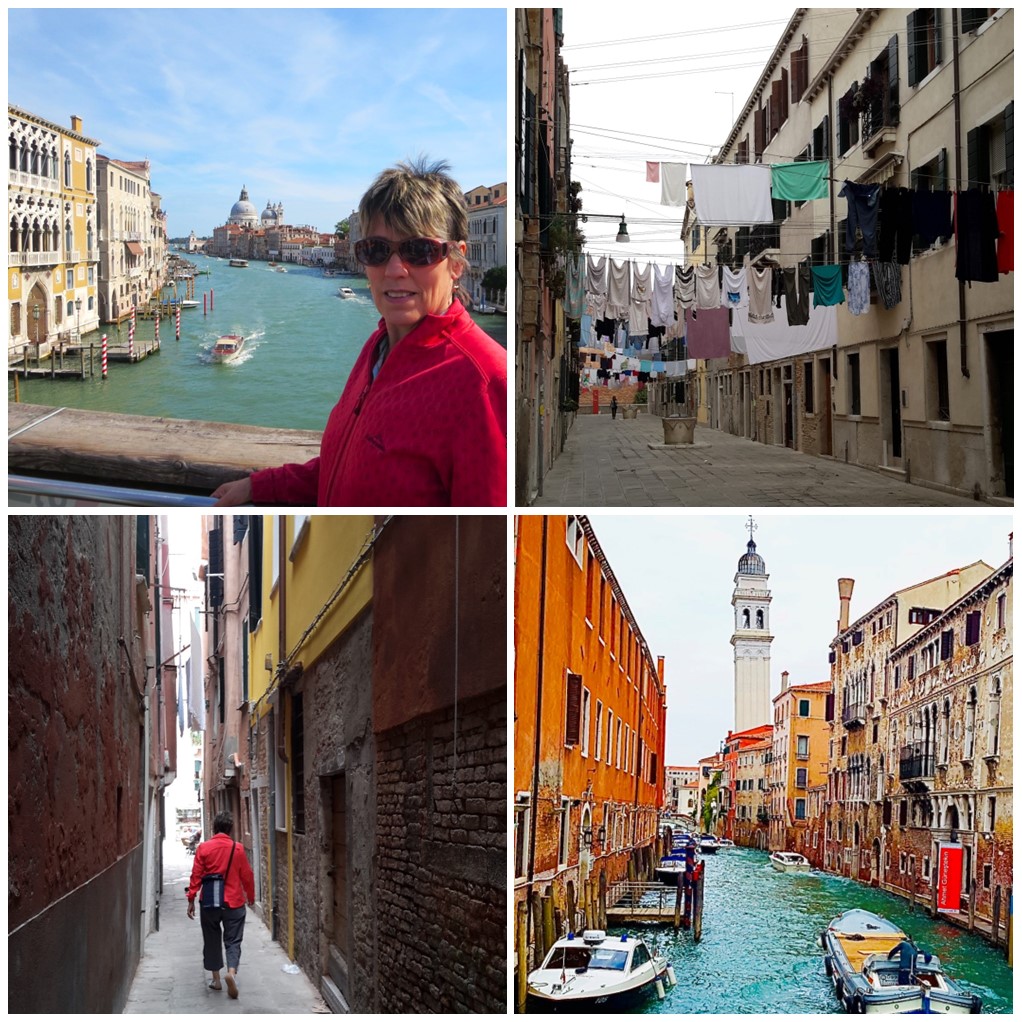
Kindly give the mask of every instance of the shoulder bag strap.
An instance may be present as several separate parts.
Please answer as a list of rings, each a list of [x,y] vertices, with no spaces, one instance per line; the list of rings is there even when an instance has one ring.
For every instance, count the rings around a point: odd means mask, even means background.
[[[233,858],[234,853],[236,846],[236,842],[232,842],[232,849],[224,875],[225,885],[228,876]]]

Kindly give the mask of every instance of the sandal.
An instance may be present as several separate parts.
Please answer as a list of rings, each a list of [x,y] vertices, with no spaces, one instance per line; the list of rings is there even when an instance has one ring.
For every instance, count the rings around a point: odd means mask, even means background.
[[[214,984],[212,981],[208,984],[209,989],[214,990],[222,990],[222,986]]]

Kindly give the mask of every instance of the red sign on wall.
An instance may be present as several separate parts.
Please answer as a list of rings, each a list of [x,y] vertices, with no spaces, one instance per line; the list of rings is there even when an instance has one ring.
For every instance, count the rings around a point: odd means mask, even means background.
[[[963,845],[956,843],[940,843],[938,857],[937,912],[942,913],[958,913],[960,909],[960,896],[962,881],[963,859]]]

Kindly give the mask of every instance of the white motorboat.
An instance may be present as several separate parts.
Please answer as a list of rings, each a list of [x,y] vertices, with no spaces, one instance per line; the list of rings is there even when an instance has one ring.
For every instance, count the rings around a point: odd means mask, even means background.
[[[357,297],[355,291],[349,287],[343,286],[338,289],[338,297],[346,299],[352,299]]]
[[[642,939],[633,935],[609,936],[603,930],[590,930],[578,936],[573,933],[555,942],[540,967],[528,975],[527,1010],[547,1012],[622,1009],[642,1002],[654,996],[662,1000],[675,981],[673,969],[665,958],[653,954]]]
[[[770,859],[771,863],[776,870],[783,872],[807,872],[812,868],[809,860],[800,854],[791,852],[779,851],[771,854]]]
[[[240,335],[222,335],[216,342],[211,353],[213,362],[223,363],[231,361],[241,354],[245,343],[245,337]]]

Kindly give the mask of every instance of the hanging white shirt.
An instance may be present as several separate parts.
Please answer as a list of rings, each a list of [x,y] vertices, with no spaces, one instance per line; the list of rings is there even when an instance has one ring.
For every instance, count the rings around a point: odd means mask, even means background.
[[[659,327],[667,327],[675,323],[673,286],[674,282],[674,268],[672,264],[662,268],[658,264],[654,269],[653,293],[649,319],[653,325]]]

